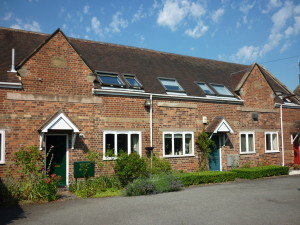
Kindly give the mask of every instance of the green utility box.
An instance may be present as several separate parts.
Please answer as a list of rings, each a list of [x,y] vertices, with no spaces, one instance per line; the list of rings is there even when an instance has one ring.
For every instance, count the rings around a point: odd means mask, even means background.
[[[74,162],[74,178],[83,178],[94,177],[94,162],[90,161],[80,161],[78,162]]]

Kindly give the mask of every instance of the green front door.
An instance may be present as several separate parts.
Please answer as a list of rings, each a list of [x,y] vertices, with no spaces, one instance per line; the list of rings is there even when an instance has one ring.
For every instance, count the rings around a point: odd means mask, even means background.
[[[46,149],[47,157],[46,162],[47,170],[49,167],[49,174],[55,174],[61,176],[61,180],[60,185],[65,187],[66,183],[66,162],[67,142],[67,136],[65,135],[47,135],[46,138]]]

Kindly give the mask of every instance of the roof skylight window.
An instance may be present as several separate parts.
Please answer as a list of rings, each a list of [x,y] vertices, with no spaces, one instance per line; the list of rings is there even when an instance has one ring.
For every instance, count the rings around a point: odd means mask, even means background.
[[[119,78],[117,74],[104,73],[98,72],[97,73],[98,77],[103,85],[106,86],[114,86],[123,87],[124,84],[123,83]]]
[[[220,95],[229,96],[233,96],[233,95],[224,85],[218,84],[210,84],[218,93]]]
[[[126,74],[125,76],[124,74],[124,77],[126,81],[131,88],[134,88],[141,89],[142,87],[141,83],[138,81],[135,75],[130,75]]]
[[[215,95],[214,91],[210,88],[209,88],[207,84],[203,83],[197,83],[198,85],[206,95]]]
[[[183,89],[175,79],[159,78],[159,79],[161,83],[164,87],[167,90],[165,91],[176,92],[184,92],[184,90]]]

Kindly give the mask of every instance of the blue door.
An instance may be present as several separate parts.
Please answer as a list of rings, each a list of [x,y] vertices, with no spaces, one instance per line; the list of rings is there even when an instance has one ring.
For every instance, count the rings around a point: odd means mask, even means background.
[[[219,139],[219,135],[214,135],[212,138],[212,139],[215,143],[215,149],[211,148],[211,151],[209,157],[209,167],[210,171],[220,171],[220,153],[219,148],[220,150]]]

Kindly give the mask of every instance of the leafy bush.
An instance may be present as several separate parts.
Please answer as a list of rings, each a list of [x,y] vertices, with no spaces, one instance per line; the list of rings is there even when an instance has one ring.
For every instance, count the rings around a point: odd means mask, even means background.
[[[168,192],[177,191],[181,189],[182,188],[182,184],[179,179],[172,174],[155,174],[157,175],[152,175],[150,179],[153,183],[156,189],[156,193]]]
[[[149,173],[148,172],[146,163],[144,159],[140,157],[137,153],[133,153],[129,155],[125,153],[124,153],[120,155],[116,161],[114,169],[116,175],[119,179],[122,185],[125,186],[130,182],[140,177],[147,177]]]
[[[102,176],[94,179],[90,179],[70,184],[69,189],[69,190],[77,195],[77,196],[86,198],[95,196],[102,192],[105,192],[109,190],[112,191],[118,190],[121,188],[121,184],[119,180],[115,177],[114,176],[110,177],[106,176]]]
[[[178,177],[184,186],[196,185],[200,184],[215,183],[231,181],[235,180],[235,173],[228,171],[223,172],[219,171],[203,171],[203,172],[183,173],[178,173],[174,176]]]
[[[125,189],[125,194],[128,196],[148,195],[156,193],[155,192],[155,187],[153,183],[147,178],[139,178],[128,184]]]
[[[42,155],[40,150],[35,146],[31,146],[27,147],[23,147],[20,151],[15,153],[14,158],[14,163],[12,166],[16,167],[19,173],[13,176],[11,174],[2,180],[8,191],[10,196],[17,201],[21,200],[40,201],[51,201],[56,199],[57,188],[61,177],[57,176],[54,174],[49,175],[49,169],[45,170],[44,166],[45,162],[45,159]],[[50,166],[51,164],[52,158],[50,161]]]
[[[177,191],[181,189],[182,185],[180,181],[176,177],[171,174],[160,174],[158,175],[153,175],[149,178],[139,178],[135,180],[131,183],[126,186],[125,190],[125,194],[128,196],[147,195],[160,193],[165,192]]]
[[[215,149],[215,142],[211,139],[210,139],[208,134],[203,130],[203,131],[199,133],[198,138],[197,136],[196,144],[201,153],[201,155],[199,165],[199,169],[202,171],[208,170],[208,160],[211,149]]]
[[[151,159],[147,159],[146,163],[147,161],[148,168],[151,174],[155,174],[168,173],[172,171],[172,167],[170,162],[169,161],[165,159],[161,159],[155,156],[153,156],[152,159],[152,169],[151,166]]]
[[[246,179],[255,179],[259,178],[272,176],[287,175],[289,174],[289,167],[285,166],[280,166],[273,165],[269,166],[257,167],[247,168],[243,168],[231,170],[235,173],[236,173],[236,177]]]

